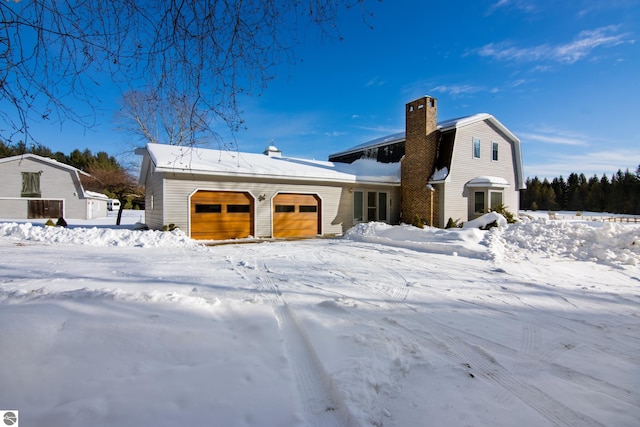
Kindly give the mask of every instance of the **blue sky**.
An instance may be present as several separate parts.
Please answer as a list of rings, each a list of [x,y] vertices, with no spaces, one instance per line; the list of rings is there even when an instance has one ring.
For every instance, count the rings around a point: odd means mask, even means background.
[[[640,160],[640,0],[572,1],[522,0],[457,1],[389,0],[382,3],[370,2],[369,9],[376,15],[368,21],[374,28],[363,25],[359,9],[341,13],[339,24],[343,40],[321,38],[314,29],[301,33],[296,53],[300,62],[279,67],[278,77],[260,96],[241,99],[247,129],[234,135],[240,151],[261,152],[268,144],[275,144],[285,155],[319,159],[374,138],[404,130],[404,104],[425,94],[438,98],[439,120],[483,112],[492,114],[521,139],[526,177],[554,177],[580,171],[589,176],[615,173],[618,169],[635,171]],[[93,130],[84,130],[70,123],[44,125],[34,132],[42,144],[67,153],[76,148],[117,154],[130,147],[127,136],[115,131],[111,116],[118,99],[114,92],[105,92],[98,118],[102,123]]]

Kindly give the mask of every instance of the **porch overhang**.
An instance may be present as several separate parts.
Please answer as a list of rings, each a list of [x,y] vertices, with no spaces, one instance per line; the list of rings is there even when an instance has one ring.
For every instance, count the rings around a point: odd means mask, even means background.
[[[500,177],[490,176],[479,176],[467,182],[464,186],[471,188],[507,188],[511,186],[506,179]]]

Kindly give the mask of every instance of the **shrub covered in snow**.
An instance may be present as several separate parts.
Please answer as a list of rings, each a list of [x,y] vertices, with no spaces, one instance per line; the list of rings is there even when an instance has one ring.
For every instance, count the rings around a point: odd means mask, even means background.
[[[507,221],[504,216],[496,212],[490,212],[472,220],[467,222],[463,224],[463,228],[477,228],[487,230],[485,229],[492,228],[488,226],[495,222],[497,227],[503,227],[507,225]]]

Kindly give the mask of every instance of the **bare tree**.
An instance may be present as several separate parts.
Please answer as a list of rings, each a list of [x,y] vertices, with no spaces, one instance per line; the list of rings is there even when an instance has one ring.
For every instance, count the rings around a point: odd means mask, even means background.
[[[122,213],[127,202],[134,199],[139,199],[144,200],[144,190],[137,184],[137,179],[124,169],[120,167],[112,167],[107,165],[95,164],[88,167],[89,176],[83,175],[81,178],[84,188],[90,191],[105,192],[111,197],[117,198],[121,202],[116,221],[116,225],[120,225],[121,221]]]
[[[150,143],[162,143],[172,145],[187,145],[194,146],[206,144],[217,136],[211,128],[211,123],[215,118],[210,111],[201,109],[199,105],[189,100],[183,95],[171,92],[162,99],[155,91],[143,92],[132,90],[122,95],[121,108],[116,114],[118,129],[135,136],[141,140]]]
[[[123,93],[133,89],[150,88],[157,99],[165,101],[180,98],[194,107],[190,111],[197,115],[189,119],[197,125],[201,112],[206,112],[206,118],[224,121],[232,131],[241,126],[237,95],[262,91],[275,75],[277,65],[292,59],[298,30],[308,24],[316,25],[324,33],[339,38],[336,24],[338,13],[345,8],[362,7],[362,17],[368,17],[365,7],[366,0],[211,0],[195,1],[173,0],[100,0],[84,1],[62,0],[0,0],[0,121],[8,125],[0,133],[7,141],[16,134],[29,137],[29,124],[52,118],[60,120],[71,119],[90,126],[95,120],[95,114],[86,115],[69,107],[69,99],[94,107],[99,100],[95,90],[100,79],[105,77],[118,84]]]

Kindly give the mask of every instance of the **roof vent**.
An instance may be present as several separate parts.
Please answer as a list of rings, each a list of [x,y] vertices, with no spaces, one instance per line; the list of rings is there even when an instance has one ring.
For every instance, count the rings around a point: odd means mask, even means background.
[[[263,154],[267,155],[269,157],[282,157],[282,153],[281,152],[278,148],[273,145],[269,145],[264,151]]]

